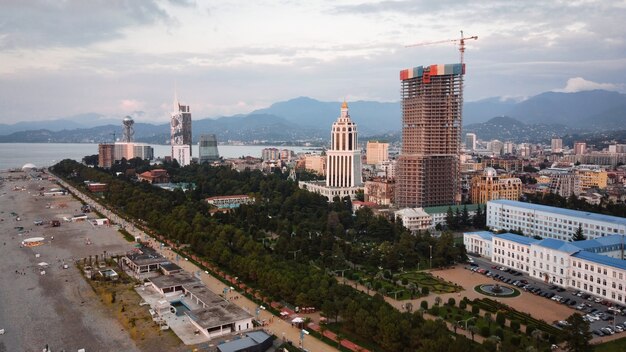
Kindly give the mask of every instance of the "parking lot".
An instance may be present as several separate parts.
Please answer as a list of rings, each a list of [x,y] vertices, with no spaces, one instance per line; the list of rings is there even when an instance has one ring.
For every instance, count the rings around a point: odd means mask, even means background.
[[[533,279],[523,273],[503,267],[497,266],[482,258],[473,257],[469,267],[473,271],[500,282],[517,287],[521,290],[546,300],[550,300],[577,311],[590,323],[590,328],[595,337],[610,336],[616,334],[626,336],[623,332],[626,330],[626,310],[620,306],[574,289],[567,290],[561,287]],[[554,325],[562,327],[568,323],[564,320],[553,321]]]

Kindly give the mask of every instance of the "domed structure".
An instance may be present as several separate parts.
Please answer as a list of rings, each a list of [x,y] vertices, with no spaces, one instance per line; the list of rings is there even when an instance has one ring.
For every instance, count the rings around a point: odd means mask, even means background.
[[[133,141],[134,131],[134,121],[131,116],[126,116],[123,120],[123,134],[122,141],[127,143],[131,143]]]
[[[28,164],[23,165],[22,170],[24,171],[26,171],[38,168],[36,167],[37,166],[31,163],[26,163]]]
[[[488,177],[495,177],[497,176],[497,172],[494,168],[490,167],[488,167],[484,169],[484,175]]]

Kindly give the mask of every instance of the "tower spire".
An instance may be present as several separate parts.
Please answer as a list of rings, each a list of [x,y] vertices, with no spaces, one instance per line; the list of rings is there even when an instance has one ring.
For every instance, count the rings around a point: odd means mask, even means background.
[[[174,108],[174,111],[178,111],[179,109],[179,102],[177,92],[177,83],[175,82],[174,96],[174,100],[173,104]]]

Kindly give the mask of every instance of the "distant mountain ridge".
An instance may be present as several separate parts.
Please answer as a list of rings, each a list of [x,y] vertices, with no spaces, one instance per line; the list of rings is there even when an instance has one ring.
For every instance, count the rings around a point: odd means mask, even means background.
[[[516,119],[506,116],[499,116],[482,123],[471,124],[463,127],[463,133],[475,133],[477,137],[483,140],[492,140],[497,139],[501,141],[509,141],[517,143],[535,143],[548,141],[554,136],[562,136],[566,134],[573,134],[581,131],[561,124],[526,124]]]
[[[505,122],[508,133],[500,133],[498,139],[514,138],[516,133],[526,134],[524,138],[536,140],[544,138],[549,132],[558,135],[588,131],[610,130],[617,126],[626,125],[626,94],[600,90],[572,93],[546,92],[522,101],[498,98],[490,98],[464,104],[464,131],[476,131],[480,139],[490,139],[499,123]],[[247,142],[261,140],[290,141],[313,140],[328,140],[331,126],[339,115],[341,102],[323,102],[305,96],[275,103],[266,108],[256,110],[250,113],[212,119],[193,117],[192,132],[195,142],[202,133],[215,133],[220,141],[234,140]],[[121,137],[121,119],[111,119],[95,113],[89,113],[56,120],[17,123],[12,125],[0,125],[0,142],[74,142],[86,140],[95,142],[112,141],[112,132]],[[361,140],[369,136],[396,135],[401,128],[401,103],[395,102],[349,101],[350,115],[357,124]],[[167,123],[157,125],[137,122],[135,126],[135,138],[139,141],[162,144],[169,142],[169,127]],[[494,116],[507,116],[524,125],[518,125],[511,121],[490,121]],[[476,125],[490,122],[482,126]]]

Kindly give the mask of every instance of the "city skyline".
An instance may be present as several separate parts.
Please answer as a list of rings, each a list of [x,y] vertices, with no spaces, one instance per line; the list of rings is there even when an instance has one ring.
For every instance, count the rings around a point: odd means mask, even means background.
[[[470,66],[466,81],[466,101],[472,101],[493,96],[524,97],[551,90],[570,92],[598,88],[623,92],[626,67],[624,29],[620,24],[626,10],[624,2],[608,4],[600,1],[535,4],[493,2],[488,5],[455,2],[427,6],[421,2],[313,2],[305,4],[273,3],[238,4],[234,2],[209,6],[205,3],[179,0],[135,3],[34,2],[26,5],[16,1],[7,1],[0,16],[0,58],[5,64],[0,70],[0,123],[41,120],[95,111],[109,116],[133,114],[136,121],[166,122],[169,117],[169,91],[178,84],[182,97],[200,118],[244,113],[301,95],[327,101],[356,100],[399,101],[396,83],[398,69],[419,63],[458,62],[458,50],[451,44],[404,48],[408,44],[458,38],[461,28],[468,35],[479,35],[479,40],[467,44],[466,60]],[[586,73],[589,66],[594,66],[593,75]]]

